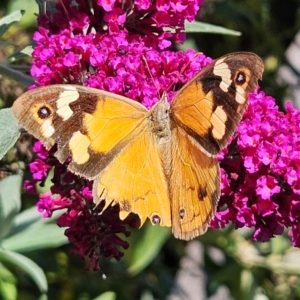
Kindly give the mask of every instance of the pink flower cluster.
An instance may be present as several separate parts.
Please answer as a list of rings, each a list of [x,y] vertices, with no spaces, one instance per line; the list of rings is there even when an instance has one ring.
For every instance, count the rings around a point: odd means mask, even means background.
[[[300,128],[300,112],[289,103],[286,107],[287,113],[285,114],[279,111],[273,98],[266,96],[263,92],[250,94],[250,104],[237,131],[237,136],[228,148],[221,153],[220,158],[222,181],[222,195],[219,205],[219,211],[211,224],[213,228],[220,228],[231,222],[238,228],[245,227],[254,228],[253,240],[265,241],[274,236],[282,234],[284,227],[290,228],[293,246],[300,247],[299,225],[300,215]]]
[[[184,23],[186,21],[193,22],[200,6],[204,0],[139,0],[135,1],[129,0],[99,0],[95,1],[77,0],[75,5],[72,0],[60,0],[56,7],[58,13],[52,14],[47,13],[39,17],[39,26],[48,28],[53,33],[59,33],[65,29],[69,30],[74,34],[87,34],[93,32],[112,35],[121,32],[125,32],[131,35],[137,35],[144,39],[145,46],[158,47],[163,50],[171,45],[171,37],[177,42],[181,43],[185,40]]]
[[[197,54],[193,49],[183,52],[161,51],[145,45],[142,39],[137,36],[132,36],[125,32],[121,32],[113,35],[99,34],[78,34],[74,36],[71,31],[66,29],[59,33],[50,35],[48,30],[41,28],[33,35],[36,45],[33,52],[34,61],[30,72],[36,79],[36,84],[41,86],[58,83],[76,83],[105,90],[137,100],[149,108],[159,100],[159,92],[168,91],[175,84],[181,85],[186,82],[204,66],[212,61],[203,54]]]

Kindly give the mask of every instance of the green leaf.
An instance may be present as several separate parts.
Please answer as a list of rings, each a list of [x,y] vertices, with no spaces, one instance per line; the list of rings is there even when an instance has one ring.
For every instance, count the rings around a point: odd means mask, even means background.
[[[0,19],[0,37],[16,22],[20,21],[25,12],[24,10],[18,10],[20,11],[16,11]]]
[[[188,23],[190,22],[185,22],[185,31],[188,32],[198,32],[205,33],[220,34],[229,35],[240,36],[241,34],[241,32],[229,29],[219,26],[201,22],[195,21],[196,22]]]
[[[19,21],[20,27],[21,25],[23,29],[25,28],[32,27],[36,26],[37,19],[36,16],[38,12],[38,7],[35,0],[14,0],[12,1],[8,1],[7,8],[7,12],[12,12],[16,10],[21,9],[25,11],[23,18]],[[44,5],[48,6],[48,2],[53,2],[48,0],[44,0]]]
[[[33,47],[31,43],[29,46],[27,46],[21,50],[14,53],[7,57],[3,62],[4,63],[8,64],[16,61],[22,59],[29,57],[33,56],[32,55]]]
[[[28,227],[24,230],[7,238],[3,239],[1,244],[3,248],[11,251],[24,252],[40,249],[55,248],[68,243],[68,239],[64,234],[65,228],[61,228],[56,224],[48,224],[44,222],[42,223],[38,223]]]
[[[0,74],[1,74],[14,80],[27,87],[33,84],[34,84],[34,79],[30,76],[24,74],[7,66],[2,63],[0,63]]]
[[[17,288],[16,284],[17,282],[15,277],[4,265],[0,263],[0,298],[4,300],[8,300],[17,299]]]
[[[132,245],[131,249],[134,249],[132,255],[130,259],[130,265],[131,265],[128,269],[129,274],[133,276],[140,272],[150,264],[157,255],[164,244],[166,240],[167,240],[171,233],[169,228],[165,227],[155,226],[148,224],[145,229],[140,238],[135,242],[134,246]]]
[[[43,223],[53,221],[53,218],[49,219],[51,218],[46,219],[42,218],[40,213],[38,213],[36,206],[34,206],[24,210],[16,215],[13,221],[13,227],[9,235],[11,235],[15,234],[24,230],[28,227],[33,225],[35,223],[39,222]]]
[[[111,291],[108,291],[95,298],[92,300],[113,300],[117,299],[116,293]]]
[[[20,254],[13,252],[1,249],[0,250],[0,261],[8,263],[13,265],[21,269],[29,275],[35,283],[39,289],[41,293],[46,293],[48,288],[46,277],[43,271],[38,265],[28,258]]]
[[[12,222],[15,215],[20,211],[21,203],[21,193],[20,195],[22,178],[20,175],[12,175],[0,181],[0,229],[1,227],[0,234],[0,239],[7,235],[10,230],[12,226]]]
[[[13,117],[11,108],[8,108],[0,110],[0,142],[1,140],[0,147],[0,161],[10,148],[11,149],[16,142],[20,135],[19,127],[18,123],[14,117]]]

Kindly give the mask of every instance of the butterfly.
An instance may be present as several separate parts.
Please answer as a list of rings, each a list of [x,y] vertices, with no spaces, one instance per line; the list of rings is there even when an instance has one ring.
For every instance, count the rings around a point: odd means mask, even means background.
[[[128,98],[108,92],[78,85],[61,84],[42,87],[26,92],[13,103],[13,114],[22,127],[42,142],[48,150],[57,144],[56,158],[62,163],[71,158],[69,170],[89,180],[94,180],[93,189],[93,196],[95,204],[105,201],[104,211],[109,205],[120,204],[120,218],[124,219],[131,213],[138,214],[142,225],[148,217],[152,224],[171,227],[175,238],[189,240],[206,232],[210,222],[215,214],[220,194],[220,175],[219,166],[216,156],[233,135],[248,104],[248,94],[255,90],[263,72],[263,62],[255,53],[239,52],[223,56],[204,68],[192,79],[179,90],[170,105],[164,97],[149,110],[139,103]]]

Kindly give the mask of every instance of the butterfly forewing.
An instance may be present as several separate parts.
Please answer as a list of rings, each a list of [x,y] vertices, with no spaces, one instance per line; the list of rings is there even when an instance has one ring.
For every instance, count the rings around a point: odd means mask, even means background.
[[[263,72],[263,64],[260,58],[253,53],[239,52],[221,57],[205,68],[181,89],[174,99],[171,105],[171,118],[191,136],[196,139],[206,154],[214,156],[226,145],[229,139],[233,134],[248,104],[247,98],[249,93],[254,91]]]
[[[72,157],[72,161],[69,166],[69,169],[89,179],[93,179],[123,148],[126,144],[143,130],[148,112],[142,105],[134,101],[118,95],[81,86],[69,85],[52,85],[52,86],[35,89],[24,94],[13,104],[13,113],[23,127],[38,139],[41,140],[48,149],[57,144],[57,152],[55,154],[62,164],[68,157]]]

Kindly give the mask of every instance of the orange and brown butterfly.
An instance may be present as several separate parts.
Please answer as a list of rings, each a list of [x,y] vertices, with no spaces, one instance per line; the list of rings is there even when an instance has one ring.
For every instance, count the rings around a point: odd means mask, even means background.
[[[43,142],[47,149],[57,144],[56,158],[62,163],[71,156],[72,161],[69,165],[69,170],[86,178],[94,181],[93,192],[95,204],[105,201],[104,210],[110,205],[120,204],[120,218],[124,219],[131,213],[138,214],[142,225],[148,217],[152,223],[170,227],[176,238],[188,240],[205,233],[215,213],[220,194],[220,183],[219,166],[215,156],[225,147],[237,127],[248,104],[248,94],[255,90],[263,72],[263,64],[261,59],[253,53],[239,52],[226,55],[214,61],[180,89],[170,105],[164,97],[150,110],[133,100],[109,92],[76,85],[54,85],[35,89],[27,92],[17,99],[13,106],[13,113],[21,125],[30,133]]]

